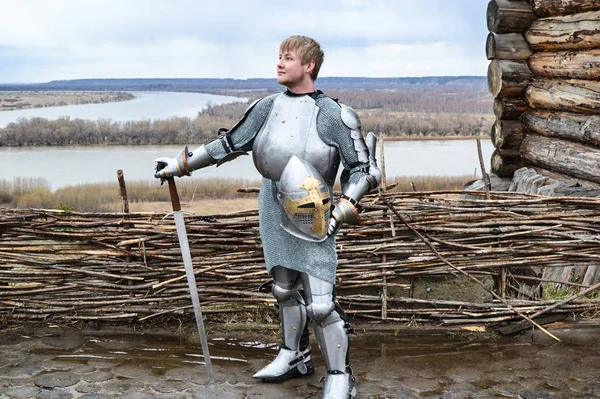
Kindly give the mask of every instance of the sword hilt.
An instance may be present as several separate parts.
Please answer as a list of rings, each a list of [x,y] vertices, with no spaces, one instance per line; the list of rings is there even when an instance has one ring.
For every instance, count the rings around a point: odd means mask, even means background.
[[[175,182],[173,177],[169,177],[167,178],[169,189],[172,206],[172,208],[174,212],[182,210],[181,209],[180,201]]]

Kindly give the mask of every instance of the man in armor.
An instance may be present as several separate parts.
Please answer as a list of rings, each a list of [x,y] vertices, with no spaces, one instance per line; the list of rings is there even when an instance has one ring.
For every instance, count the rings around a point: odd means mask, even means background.
[[[259,198],[259,226],[267,270],[273,278],[272,292],[278,303],[282,328],[283,344],[276,358],[253,376],[267,382],[275,382],[312,374],[314,369],[308,337],[307,320],[312,320],[316,337],[326,363],[327,372],[322,398],[346,398],[355,396],[355,381],[349,363],[347,325],[344,314],[334,298],[334,289],[337,260],[335,237],[342,223],[356,224],[359,220],[358,203],[362,196],[380,184],[381,173],[376,164],[374,151],[377,138],[370,132],[366,144],[362,136],[359,118],[353,110],[315,90],[315,84],[324,56],[321,46],[313,39],[303,36],[292,36],[281,42],[277,70],[278,83],[287,87],[285,92],[267,96],[250,105],[241,120],[225,134],[193,151],[186,148],[175,158],[158,158],[156,178],[189,175],[194,170],[229,161],[247,151],[252,151],[254,164],[263,177]],[[341,176],[342,196],[333,202],[333,187],[341,160],[344,168]]]

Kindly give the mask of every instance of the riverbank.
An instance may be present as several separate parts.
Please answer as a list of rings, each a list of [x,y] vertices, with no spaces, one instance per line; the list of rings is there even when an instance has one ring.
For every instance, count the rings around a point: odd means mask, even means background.
[[[24,325],[0,328],[0,398],[157,398],[239,399],[248,398],[320,398],[324,364],[315,341],[311,341],[315,366],[314,375],[277,384],[267,384],[250,377],[275,357],[280,340],[275,330],[236,329],[233,325],[222,329],[208,324],[209,345],[215,378],[210,383],[203,361],[197,333],[192,333],[194,325],[174,326],[170,329],[139,330],[130,326]],[[469,398],[591,398],[600,396],[600,372],[596,369],[600,356],[600,329],[596,320],[586,320],[573,323],[556,323],[547,327],[563,341],[557,345],[538,331],[528,331],[516,337],[501,338],[467,331],[441,334],[437,331],[391,325],[384,332],[367,324],[354,327],[357,334],[351,335],[351,361],[357,381],[357,398],[383,399],[392,398],[458,399]]]
[[[134,94],[124,92],[64,91],[0,91],[0,112],[36,108],[57,107],[69,105],[96,104],[114,102],[128,101],[135,98]]]

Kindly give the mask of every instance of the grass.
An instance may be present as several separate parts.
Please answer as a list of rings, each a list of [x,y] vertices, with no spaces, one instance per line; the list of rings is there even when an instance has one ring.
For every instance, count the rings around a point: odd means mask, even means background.
[[[85,184],[69,186],[52,191],[47,179],[16,177],[12,180],[0,179],[0,206],[11,208],[28,208],[65,209],[86,212],[120,212],[123,207],[118,184],[104,183]],[[238,193],[238,188],[260,187],[260,180],[225,178],[182,178],[176,180],[180,201],[192,212],[206,214],[216,214],[257,207],[256,194]],[[127,182],[127,195],[131,211],[165,211],[170,209],[170,197],[168,187],[157,180]],[[397,183],[394,191],[412,191],[411,182],[418,191],[461,190],[465,183],[473,179],[471,175],[465,176],[405,176],[388,178],[387,184]],[[335,189],[340,191],[339,184]]]
[[[573,287],[565,288],[559,288],[552,284],[545,284],[543,288],[542,300],[561,300],[566,299],[580,292],[578,289]]]

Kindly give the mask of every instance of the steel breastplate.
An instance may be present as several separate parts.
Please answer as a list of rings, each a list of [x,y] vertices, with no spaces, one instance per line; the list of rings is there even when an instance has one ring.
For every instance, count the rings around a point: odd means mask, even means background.
[[[269,115],[254,141],[252,153],[255,166],[261,175],[273,181],[279,181],[283,170],[293,155],[309,163],[316,168],[329,186],[334,184],[340,161],[339,155],[336,148],[328,145],[319,137],[316,121],[319,110],[314,99],[309,96],[292,97],[282,93],[275,100]]]

